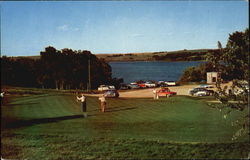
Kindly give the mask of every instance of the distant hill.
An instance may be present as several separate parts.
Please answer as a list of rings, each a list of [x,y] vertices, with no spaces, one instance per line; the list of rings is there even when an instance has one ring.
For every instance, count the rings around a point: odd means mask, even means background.
[[[168,51],[154,52],[134,53],[127,53],[107,54],[97,54],[95,55],[99,58],[102,58],[109,62],[116,61],[196,61],[205,60],[205,55],[210,52],[215,52],[219,50],[217,49],[198,49],[194,50],[184,50],[174,51],[166,52]]]
[[[217,49],[202,49],[188,50],[184,49],[184,50],[173,51],[167,52],[168,51],[154,52],[132,53],[123,53],[103,54],[94,54],[99,58],[101,58],[108,62],[123,61],[198,61],[205,60],[205,55],[210,52],[216,52],[219,50]],[[19,56],[13,58],[21,58],[23,57],[35,59],[39,59],[41,57],[39,56]]]

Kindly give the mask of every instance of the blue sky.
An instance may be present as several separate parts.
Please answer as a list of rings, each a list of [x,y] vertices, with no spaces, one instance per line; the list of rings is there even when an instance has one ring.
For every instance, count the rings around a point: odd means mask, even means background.
[[[59,50],[65,48],[70,48],[74,50],[89,50],[93,53],[122,53],[139,52],[162,51],[169,51],[187,49],[212,48],[217,48],[217,41],[221,41],[223,46],[225,46],[229,34],[235,31],[242,31],[248,27],[248,2],[244,1],[157,1],[98,1],[67,1],[51,2],[47,1],[25,2],[14,2],[0,2],[1,6],[1,55],[15,56],[26,55],[37,55],[48,46],[53,46]]]

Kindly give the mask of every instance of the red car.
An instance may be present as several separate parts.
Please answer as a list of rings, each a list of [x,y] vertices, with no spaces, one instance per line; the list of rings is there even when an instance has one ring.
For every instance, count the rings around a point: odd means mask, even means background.
[[[176,93],[178,92],[173,92],[168,89],[170,88],[163,88],[161,89],[157,92],[159,96],[170,96],[178,94]]]
[[[146,87],[145,83],[140,83],[136,85],[140,86],[140,88],[146,88]]]

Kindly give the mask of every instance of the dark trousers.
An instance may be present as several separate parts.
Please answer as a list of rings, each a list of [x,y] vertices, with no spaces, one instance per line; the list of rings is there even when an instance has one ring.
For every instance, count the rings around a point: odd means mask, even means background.
[[[82,112],[86,112],[87,110],[86,105],[86,101],[84,102],[82,102]]]

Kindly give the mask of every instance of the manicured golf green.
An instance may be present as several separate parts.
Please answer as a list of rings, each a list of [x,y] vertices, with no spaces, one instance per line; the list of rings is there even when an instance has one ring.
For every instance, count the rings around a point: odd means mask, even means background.
[[[2,141],[2,158],[23,159],[95,159],[99,158],[103,159],[116,158],[151,158],[149,159],[169,158],[247,158],[249,145],[247,136],[239,138],[236,142],[231,140],[232,136],[239,128],[231,126],[231,122],[242,116],[242,112],[235,112],[225,120],[222,113],[215,109],[208,106],[206,98],[196,98],[181,96],[177,96],[169,98],[161,98],[160,100],[146,99],[108,99],[108,107],[105,113],[100,112],[98,99],[95,97],[88,97],[87,102],[88,118],[83,118],[81,114],[80,103],[76,102],[75,95],[55,93],[24,96],[11,97],[8,104],[1,107],[2,113],[2,131],[1,135]]]

